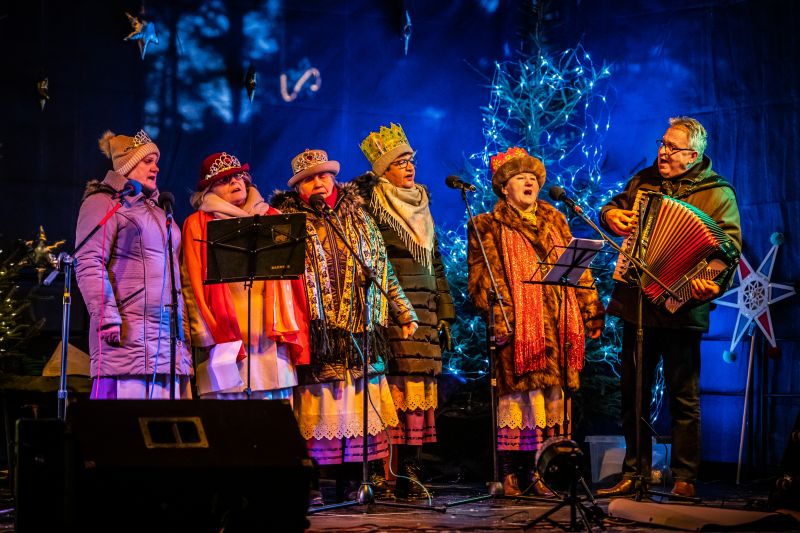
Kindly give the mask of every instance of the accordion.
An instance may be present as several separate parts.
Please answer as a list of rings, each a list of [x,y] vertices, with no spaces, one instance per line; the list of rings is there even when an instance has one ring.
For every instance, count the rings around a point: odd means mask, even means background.
[[[642,274],[641,284],[643,292],[654,304],[674,313],[691,298],[691,280],[696,278],[713,280],[719,284],[738,263],[739,253],[733,242],[722,230],[717,223],[701,210],[687,203],[653,191],[639,190],[632,209],[639,223],[623,242],[621,248],[631,256],[642,261],[647,269],[675,294],[675,299],[647,274]],[[613,278],[623,283],[636,283],[636,274],[625,255],[619,254]]]

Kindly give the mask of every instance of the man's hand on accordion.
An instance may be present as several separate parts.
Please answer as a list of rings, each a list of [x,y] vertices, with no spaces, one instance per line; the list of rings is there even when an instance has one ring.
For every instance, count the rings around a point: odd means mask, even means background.
[[[713,280],[695,278],[691,280],[691,294],[694,299],[701,301],[709,300],[715,297],[719,294],[721,289]]]
[[[633,210],[619,209],[609,209],[605,214],[605,221],[611,230],[616,234],[622,236],[626,236],[632,231],[636,224],[636,214]]]

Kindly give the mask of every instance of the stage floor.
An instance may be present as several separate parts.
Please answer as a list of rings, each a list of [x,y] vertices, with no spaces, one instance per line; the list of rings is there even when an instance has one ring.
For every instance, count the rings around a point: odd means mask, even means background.
[[[310,532],[351,531],[358,532],[377,531],[520,531],[543,529],[558,529],[557,525],[544,521],[526,530],[528,523],[549,510],[554,504],[524,501],[493,499],[449,508],[444,513],[428,510],[400,509],[377,504],[371,507],[361,506],[333,509],[310,515]],[[740,510],[757,512],[766,512],[769,487],[766,483],[741,485],[714,482],[698,484],[698,494],[702,499],[700,515],[708,520],[714,519],[718,509],[723,509],[722,515],[728,510]],[[433,495],[433,506],[441,508],[453,502],[483,494],[483,487],[479,485],[426,485]],[[645,522],[626,520],[607,516],[610,499],[598,499],[597,503],[603,514],[602,523],[608,532],[631,532],[665,530],[662,526],[649,525]],[[742,525],[726,528],[738,531],[800,531],[800,523],[786,516],[777,516],[757,525]],[[564,507],[550,516],[554,521],[567,528],[570,522],[570,507]],[[681,509],[666,501],[657,511],[667,516]],[[323,494],[333,496],[334,489],[323,481]],[[427,500],[397,500],[397,502],[427,505]],[[596,523],[592,522],[592,530],[601,531]],[[645,508],[641,514],[647,520]]]
[[[570,520],[569,507],[562,508],[552,515],[553,523],[543,522],[526,529],[530,522],[552,508],[553,503],[490,499],[447,508],[445,512],[413,509],[400,509],[382,505],[380,500],[375,505],[333,509],[307,516],[310,523],[309,532],[357,532],[440,531],[456,532],[507,531],[559,530],[558,524],[568,528]],[[752,518],[757,518],[756,513],[766,511],[769,486],[766,482],[738,485],[722,482],[706,482],[698,485],[699,496],[703,499],[701,504],[693,506],[696,515],[709,521],[724,516],[730,511],[749,511],[753,513]],[[608,533],[676,530],[680,528],[650,525],[639,520],[647,520],[647,509],[643,509],[635,521],[607,516],[610,500],[600,498],[597,503],[603,514],[602,523]],[[433,497],[433,506],[441,508],[460,500],[483,495],[483,486],[475,484],[426,484]],[[744,524],[725,527],[729,531],[800,531],[800,513],[794,513],[795,520],[788,515],[778,515],[756,524]],[[0,533],[14,532],[14,502],[8,486],[1,486],[0,491]],[[655,523],[679,511],[682,505],[667,503],[658,506]],[[332,481],[322,480],[322,490],[326,498],[333,497],[335,489]],[[703,523],[683,520],[683,529],[699,529]],[[427,504],[426,500],[395,500],[399,503]],[[596,522],[592,522],[592,530],[601,531]],[[721,530],[718,526],[709,530]]]

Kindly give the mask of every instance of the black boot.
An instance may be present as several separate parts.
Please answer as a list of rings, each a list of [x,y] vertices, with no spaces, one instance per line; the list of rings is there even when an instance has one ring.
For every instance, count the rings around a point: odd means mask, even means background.
[[[311,507],[324,505],[323,496],[320,487],[320,468],[316,460],[312,459],[313,467],[312,475],[310,480],[309,505]]]
[[[373,487],[373,493],[375,498],[386,499],[394,499],[395,497],[394,492],[385,477],[384,464],[382,459],[369,461],[369,480]]]
[[[361,463],[345,463],[336,467],[337,471],[335,476],[336,482],[336,499],[337,503],[345,501],[355,500],[360,486],[361,470]]]
[[[397,446],[399,471],[395,487],[395,494],[398,498],[417,499],[423,499],[428,498],[428,494],[422,484],[420,478],[421,469],[418,463],[417,457],[420,447],[416,446],[401,445]]]

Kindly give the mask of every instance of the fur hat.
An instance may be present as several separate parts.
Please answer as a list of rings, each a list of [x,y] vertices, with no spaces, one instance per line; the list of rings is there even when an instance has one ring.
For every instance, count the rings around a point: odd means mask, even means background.
[[[340,170],[340,165],[338,161],[332,160],[328,160],[328,156],[326,152],[322,150],[317,150],[307,149],[302,152],[293,158],[291,163],[293,175],[288,181],[288,187],[293,187],[307,177],[322,173],[329,172],[336,176]]]
[[[543,186],[546,178],[546,171],[544,165],[540,159],[529,155],[525,149],[520,147],[511,147],[505,152],[501,152],[490,158],[490,165],[492,172],[492,186],[493,190],[498,197],[504,198],[502,191],[503,187],[508,180],[518,174],[527,172],[534,174],[537,178],[540,190]]]
[[[100,149],[108,158],[112,160],[113,170],[120,174],[125,176],[144,158],[148,155],[154,153],[160,157],[160,151],[156,145],[142,129],[133,137],[122,135],[117,135],[108,129],[101,137],[98,142]]]
[[[378,132],[372,132],[361,142],[360,147],[362,151],[372,166],[372,170],[376,175],[381,176],[385,173],[390,164],[399,156],[405,153],[414,153],[400,124],[391,123],[389,127],[381,126]]]
[[[246,182],[252,183],[252,179],[249,173],[249,164],[242,165],[238,159],[234,156],[225,152],[220,152],[212,154],[205,158],[201,166],[200,171],[199,180],[196,187],[196,191],[202,191],[214,185],[226,177],[240,173]]]

